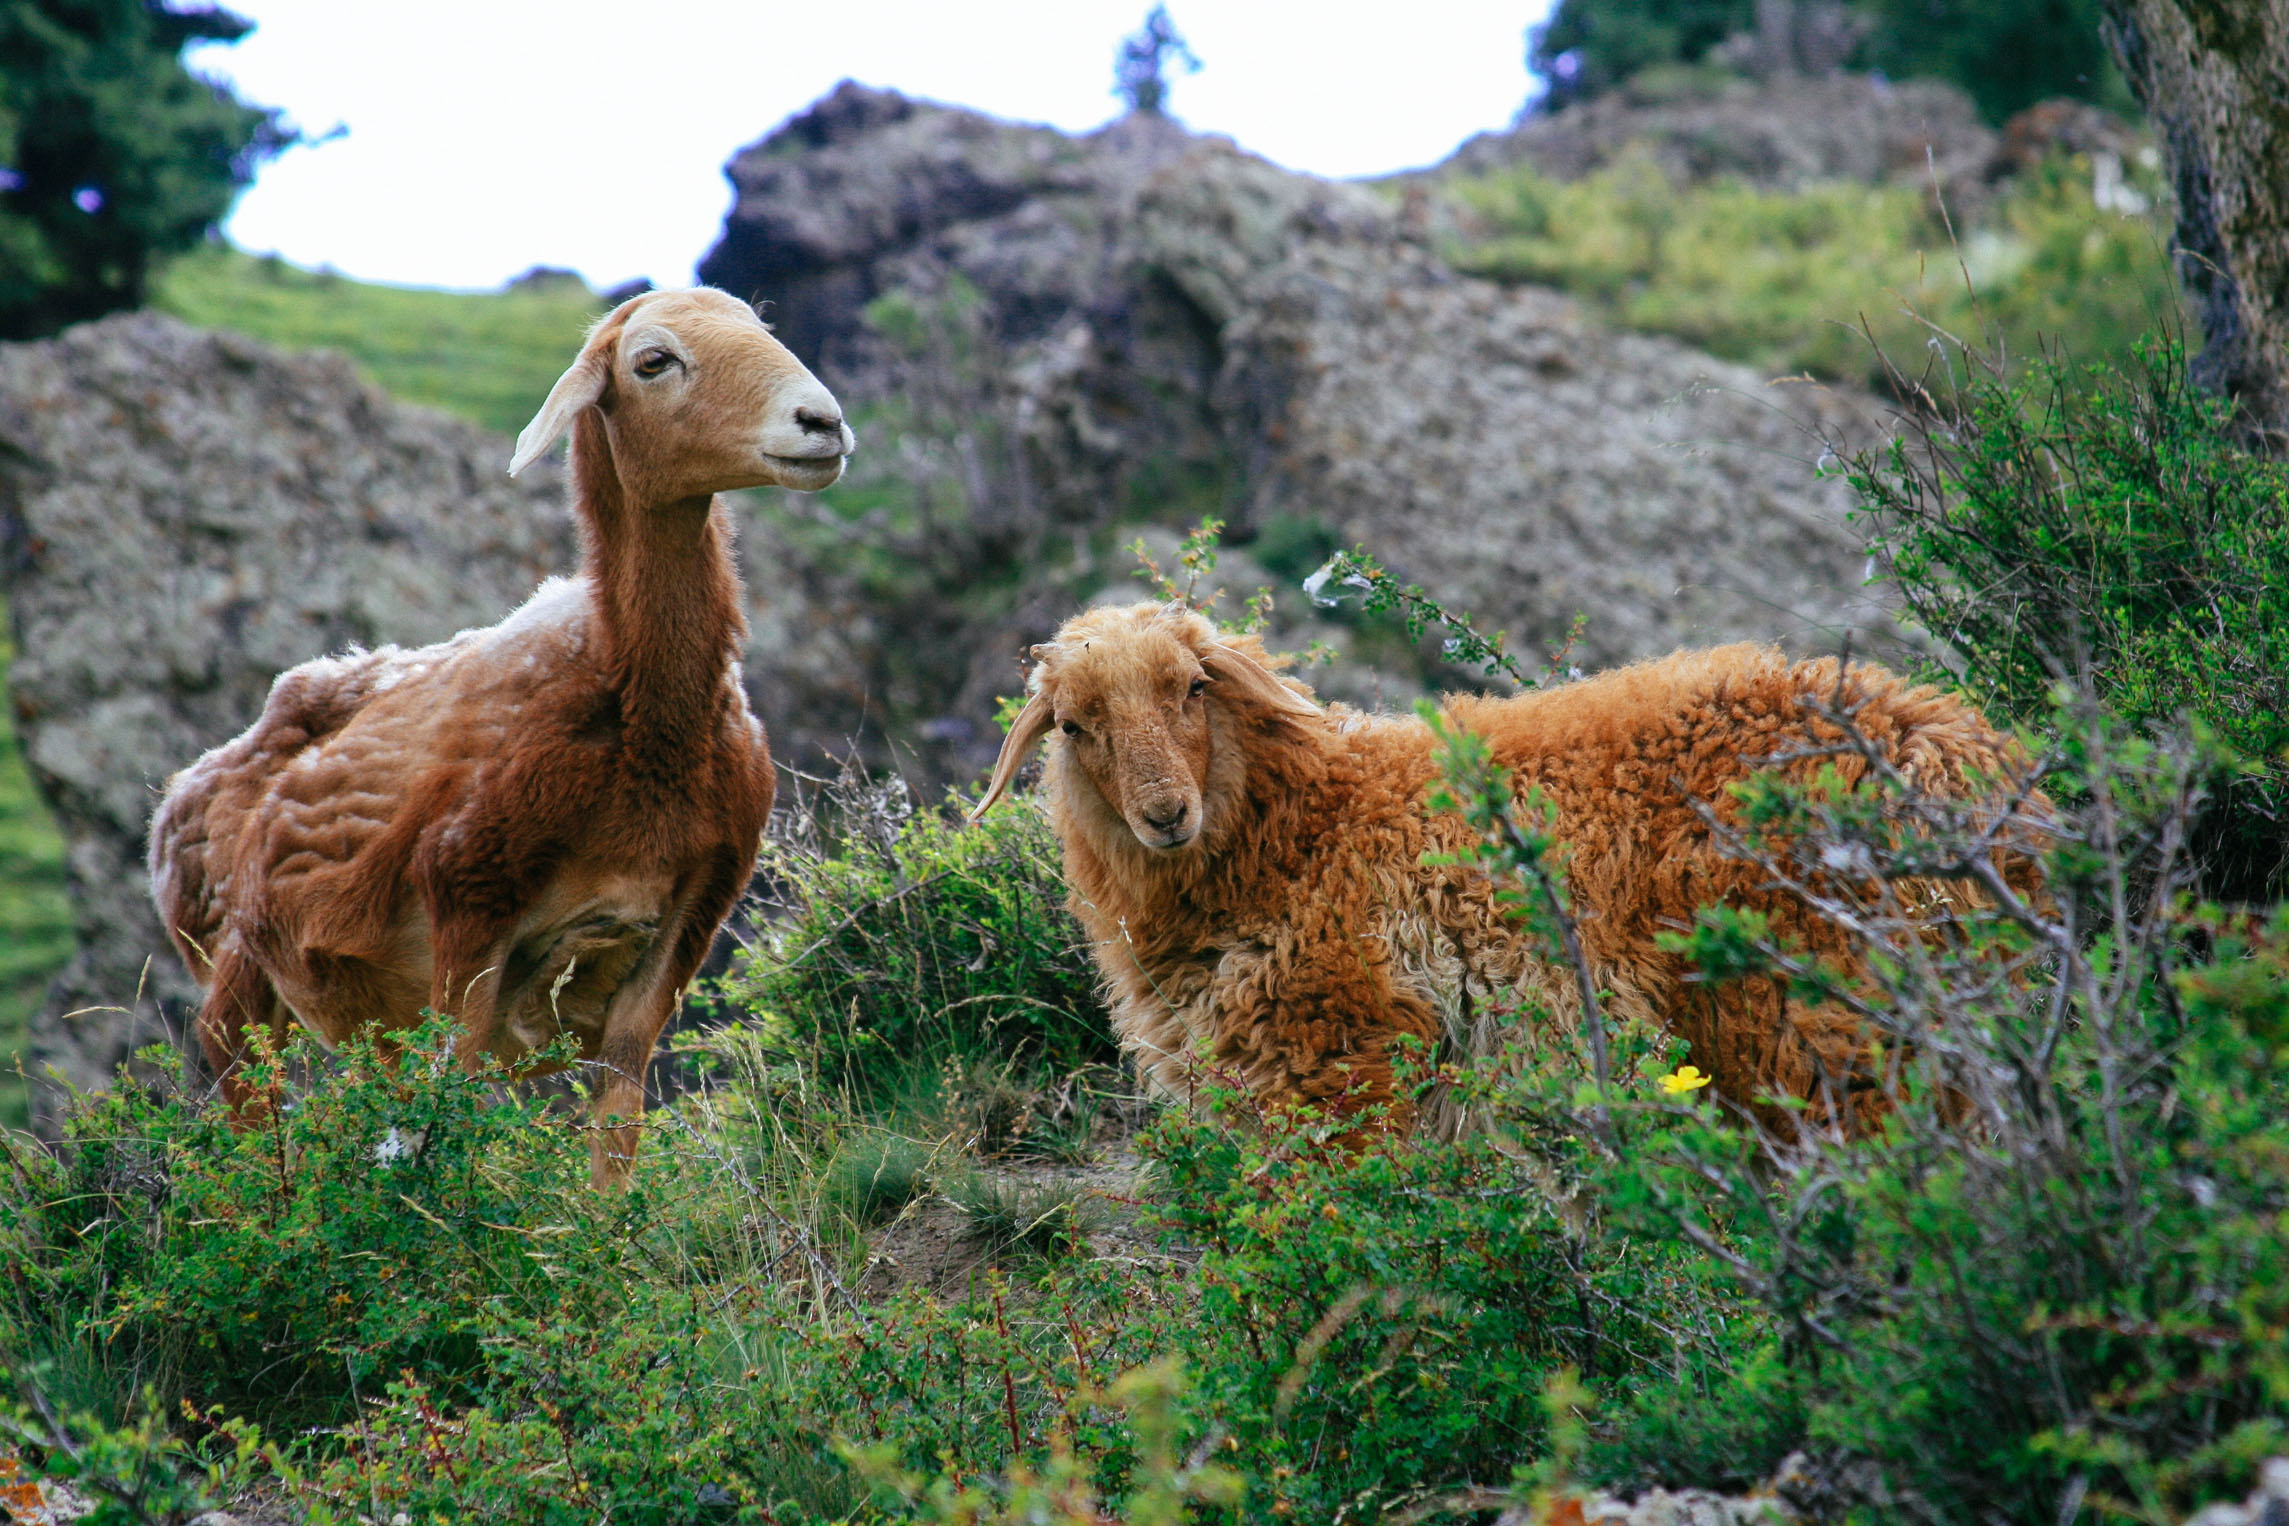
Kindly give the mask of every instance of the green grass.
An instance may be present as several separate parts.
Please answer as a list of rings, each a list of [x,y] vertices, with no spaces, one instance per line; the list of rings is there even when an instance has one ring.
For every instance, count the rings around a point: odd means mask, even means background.
[[[13,711],[4,676],[13,654],[4,606],[0,606],[0,1128],[22,1128],[28,1120],[28,1091],[18,1072],[28,1022],[49,979],[71,954],[73,941],[69,907],[63,889],[63,839],[35,790],[15,735]]]
[[[1774,372],[1807,372],[1826,379],[1881,381],[1876,345],[1913,375],[1935,326],[1976,343],[1999,334],[2022,352],[2044,343],[2084,360],[2122,355],[2139,336],[2163,327],[2182,329],[2161,212],[2129,215],[2094,204],[2090,163],[2064,157],[2010,182],[1973,216],[1943,217],[1925,187],[1840,182],[1774,192],[1729,179],[1676,187],[1651,160],[1637,157],[1574,182],[1555,181],[1526,166],[1445,182],[1461,226],[1443,251],[1458,268],[1497,280],[1546,284],[1567,290],[1616,326],[1674,336],[1717,355]],[[2142,170],[2132,175],[2154,206],[2161,200]]]
[[[500,432],[513,434],[528,421],[575,351],[587,326],[603,309],[601,299],[572,278],[492,292],[467,293],[365,283],[223,248],[208,248],[177,260],[156,281],[151,306],[196,325],[238,332],[285,350],[330,349],[347,355],[363,375],[397,398],[455,414]]]

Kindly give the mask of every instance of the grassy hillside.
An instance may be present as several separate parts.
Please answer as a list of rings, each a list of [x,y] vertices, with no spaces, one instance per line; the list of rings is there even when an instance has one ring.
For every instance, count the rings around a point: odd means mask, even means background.
[[[17,1065],[26,1020],[38,1002],[47,980],[71,954],[72,930],[62,883],[63,843],[35,790],[16,740],[4,675],[11,655],[4,604],[0,606],[0,1128],[21,1127],[27,1119],[28,1095]]]
[[[528,421],[603,305],[595,294],[571,276],[530,282],[498,292],[465,293],[364,283],[222,248],[209,248],[176,261],[156,284],[152,306],[201,327],[234,330],[286,350],[328,348],[346,354],[368,378],[399,398],[452,412],[509,435]]]
[[[1562,183],[1523,165],[1439,183],[1455,214],[1442,252],[1458,268],[1500,281],[1548,284],[1569,291],[1617,327],[1668,334],[1725,358],[1777,372],[1881,383],[1878,349],[1909,371],[1919,370],[1935,328],[1978,344],[1998,335],[2021,354],[2047,347],[2083,361],[2124,354],[2138,337],[2164,327],[2184,331],[2166,251],[2167,211],[2152,171],[2133,164],[2130,185],[2108,182],[2104,207],[2093,196],[2100,183],[2089,160],[2061,155],[1948,218],[1924,187],[1836,182],[1793,191],[1764,190],[1730,178],[1677,186],[1649,159],[1627,159],[1578,181]]]
[[[449,1025],[253,1073],[293,1098],[240,1129],[198,1087],[163,1080],[98,1099],[72,1121],[72,1152],[0,1151],[0,1461],[112,1496],[117,1519],[177,1519],[224,1502],[308,1521],[1105,1525],[1586,1519],[1578,1490],[1761,1486],[1786,1459],[1831,1519],[1997,1522],[2180,1521],[2289,1449],[2289,907],[2204,905],[2262,847],[2289,862],[2281,823],[2289,471],[2242,454],[2166,345],[2098,375],[1957,367],[1918,448],[1845,462],[1879,552],[1996,719],[2022,723],[2051,806],[2010,820],[1861,763],[1845,707],[1803,740],[1840,766],[1744,786],[1729,817],[1761,878],[1821,897],[1868,955],[1848,972],[1740,908],[1706,907],[1664,942],[1710,984],[1765,983],[1801,1005],[1849,1006],[1883,1042],[1852,1095],[1883,1127],[1774,1145],[1717,1105],[1671,1030],[1699,994],[1641,1020],[1561,1021],[1531,989],[1487,993],[1511,1052],[1446,1068],[1488,1126],[1459,1141],[1393,1138],[1366,1120],[1222,1097],[1157,1109],[1122,1083],[1044,816],[1021,798],[968,829],[896,787],[837,780],[769,860],[779,911],[712,993],[727,1023],[681,1042],[699,1084],[651,1112],[630,1191],[589,1191],[586,1135],[561,1110],[453,1065]],[[1457,741],[1440,763],[1480,841],[1475,862],[1528,908],[1566,903],[1565,856],[1483,753]],[[2045,845],[2046,894],[2024,898],[1983,868]],[[2088,652],[2075,681],[2053,684],[2049,657]]]

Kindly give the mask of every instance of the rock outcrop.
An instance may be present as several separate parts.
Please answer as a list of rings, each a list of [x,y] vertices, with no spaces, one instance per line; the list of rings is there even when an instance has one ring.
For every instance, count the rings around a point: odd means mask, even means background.
[[[1474,136],[1429,175],[1482,173],[1522,162],[1560,181],[1580,178],[1634,153],[1648,155],[1678,184],[1729,176],[1769,189],[1794,190],[1835,179],[1874,183],[1903,179],[1928,187],[1935,175],[1953,200],[2001,169],[1998,133],[1981,122],[1971,97],[1950,83],[1927,78],[1891,82],[1872,74],[1837,73],[1819,76],[1783,75],[1762,80],[1709,78],[1703,88],[1650,89],[1658,74],[1555,113],[1526,115],[1513,128]]]
[[[1874,619],[1840,486],[1815,477],[1824,438],[1865,428],[1874,405],[1764,378],[1664,340],[1606,333],[1562,297],[1462,278],[1430,254],[1404,200],[1294,174],[1157,117],[1131,116],[1080,139],[848,84],[731,162],[736,203],[702,277],[770,300],[778,329],[860,413],[863,447],[847,485],[826,496],[872,585],[848,601],[870,612],[848,648],[879,711],[844,723],[886,723],[938,777],[958,777],[990,758],[992,697],[1016,690],[1014,655],[1091,593],[1124,582],[1124,542],[1140,522],[1177,528],[1211,512],[1279,578],[1283,606],[1301,607],[1296,581],[1329,549],[1361,542],[1402,575],[1535,650],[1557,646],[1577,613],[1589,618],[1574,660],[1589,666],[1745,635],[1821,646]],[[1411,681],[1460,678],[1397,650]]]

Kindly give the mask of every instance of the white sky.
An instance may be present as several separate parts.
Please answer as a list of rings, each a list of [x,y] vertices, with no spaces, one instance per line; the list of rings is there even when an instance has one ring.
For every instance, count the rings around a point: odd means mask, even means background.
[[[290,152],[264,169],[225,227],[234,244],[373,281],[490,288],[537,263],[571,266],[600,288],[637,275],[682,284],[716,237],[729,202],[725,160],[847,77],[1009,117],[1086,130],[1113,115],[1112,62],[1118,40],[1139,26],[1149,0],[650,0],[641,6],[592,0],[229,0],[258,29],[238,45],[199,49],[192,63],[315,133],[344,123],[346,137]],[[1530,91],[1523,36],[1550,0],[1171,0],[1171,15],[1205,67],[1172,80],[1172,114],[1286,165],[1332,176],[1366,175],[1435,161],[1472,133],[1506,125]]]

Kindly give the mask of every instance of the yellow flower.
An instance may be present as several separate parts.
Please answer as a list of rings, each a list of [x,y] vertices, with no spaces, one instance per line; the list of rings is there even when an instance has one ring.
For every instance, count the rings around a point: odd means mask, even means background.
[[[1675,1072],[1660,1078],[1659,1083],[1663,1090],[1673,1096],[1681,1096],[1709,1085],[1712,1078],[1688,1063]]]

